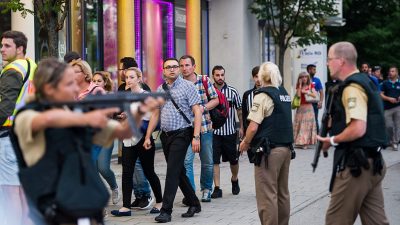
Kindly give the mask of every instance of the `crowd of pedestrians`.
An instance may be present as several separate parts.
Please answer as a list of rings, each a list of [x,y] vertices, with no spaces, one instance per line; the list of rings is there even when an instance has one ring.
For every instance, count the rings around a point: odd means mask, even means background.
[[[85,211],[68,211],[68,205],[76,199],[72,196],[69,202],[55,192],[57,179],[66,171],[62,166],[75,156],[89,174],[92,168],[103,177],[109,187],[112,204],[118,204],[122,196],[122,208],[110,212],[111,216],[132,216],[132,209],[150,209],[150,214],[157,214],[155,221],[163,223],[171,221],[175,197],[179,186],[184,195],[183,204],[189,208],[181,217],[192,217],[201,212],[202,208],[201,202],[207,203],[216,198],[223,198],[223,188],[220,184],[220,162],[229,162],[230,167],[231,193],[237,196],[240,192],[239,177],[239,155],[247,151],[250,162],[255,164],[255,185],[258,213],[262,224],[288,224],[290,213],[290,195],[288,187],[290,160],[296,157],[293,146],[306,150],[321,140],[325,152],[331,146],[335,147],[334,166],[330,189],[335,195],[331,200],[326,219],[326,224],[352,224],[359,212],[364,223],[371,224],[388,224],[383,208],[381,183],[386,170],[379,150],[389,144],[396,152],[400,139],[400,86],[397,67],[390,67],[387,79],[383,79],[380,66],[376,66],[370,70],[369,64],[363,62],[360,71],[356,68],[357,53],[352,43],[340,42],[330,48],[327,62],[332,78],[325,86],[326,92],[317,76],[316,66],[311,64],[298,76],[294,92],[300,100],[292,120],[291,97],[282,85],[282,77],[276,64],[267,62],[253,68],[251,74],[255,85],[241,97],[237,89],[226,82],[226,76],[230,75],[221,64],[214,66],[210,77],[195,73],[196,66],[195,59],[189,55],[165,59],[162,65],[164,82],[154,92],[170,93],[170,99],[163,101],[151,99],[132,105],[130,112],[118,112],[116,108],[94,110],[78,114],[68,109],[46,106],[46,102],[84,101],[87,96],[97,94],[112,95],[115,90],[128,94],[151,93],[150,88],[143,82],[143,75],[134,58],[126,56],[120,60],[119,75],[122,82],[118,88],[114,87],[109,71],[92,71],[91,66],[75,52],[66,53],[63,63],[53,58],[42,60],[36,69],[36,63],[25,57],[27,40],[23,32],[7,31],[1,37],[1,54],[7,63],[0,75],[0,147],[0,202],[11,202],[11,206],[0,205],[0,220],[6,220],[6,224],[48,224],[77,223],[77,218],[85,218],[89,224],[102,224],[105,215],[104,204],[92,196],[101,192],[102,188],[82,198],[92,205]],[[318,112],[323,106],[324,98],[332,94],[335,89],[330,137],[322,137],[317,135],[319,129]],[[159,178],[154,169],[155,145],[153,134],[158,129],[167,166],[165,183],[163,193]],[[219,105],[219,93],[225,96],[230,106],[226,122],[220,127],[214,130],[210,111]],[[122,149],[122,184],[117,184],[114,172],[110,169],[111,157],[114,147],[120,145]],[[201,199],[197,198],[193,166],[197,152],[201,161],[200,184]],[[127,120],[129,113],[140,123],[140,133],[132,133]],[[352,182],[365,182],[365,187],[355,188]],[[21,100],[29,94],[33,96],[26,104]],[[346,194],[354,192],[354,198],[342,199]],[[95,186],[99,180],[97,176],[89,184]],[[352,174],[343,180],[343,173]],[[386,143],[385,127],[389,138]],[[344,214],[339,222],[334,220]],[[33,175],[39,179],[33,182]],[[132,191],[135,197],[132,202]]]

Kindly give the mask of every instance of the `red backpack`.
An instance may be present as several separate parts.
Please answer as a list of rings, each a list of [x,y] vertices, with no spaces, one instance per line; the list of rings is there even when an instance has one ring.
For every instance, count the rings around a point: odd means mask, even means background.
[[[229,102],[228,102],[226,97],[221,91],[216,88],[215,89],[218,96],[219,102],[219,103],[216,107],[209,111],[212,123],[212,128],[214,129],[218,129],[224,125],[226,121],[229,114]],[[210,97],[208,91],[208,85],[207,80],[205,75],[202,76],[202,81],[208,100],[210,100]]]

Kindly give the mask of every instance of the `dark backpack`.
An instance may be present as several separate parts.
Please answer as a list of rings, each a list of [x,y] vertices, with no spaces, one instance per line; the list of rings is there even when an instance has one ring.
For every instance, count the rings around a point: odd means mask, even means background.
[[[214,129],[218,129],[224,125],[228,117],[229,111],[229,103],[226,97],[221,91],[216,88],[215,89],[219,100],[219,104],[214,108],[209,111],[212,123],[212,128]],[[205,75],[203,76],[202,77],[202,81],[207,97],[208,101],[210,98],[208,91],[208,85],[207,80]]]

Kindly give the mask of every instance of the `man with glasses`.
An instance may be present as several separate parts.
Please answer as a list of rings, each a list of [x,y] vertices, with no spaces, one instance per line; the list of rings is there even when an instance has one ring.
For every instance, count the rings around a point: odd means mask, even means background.
[[[381,147],[386,145],[387,139],[382,102],[380,98],[380,91],[368,77],[358,71],[356,64],[357,60],[357,52],[353,44],[349,42],[338,42],[331,46],[328,52],[328,67],[332,79],[343,81],[334,93],[333,104],[333,112],[331,112],[331,120],[330,137],[317,137],[323,144],[323,150],[327,152],[330,146],[335,146],[333,162],[334,167],[330,186],[331,196],[329,207],[326,214],[325,225],[333,225],[354,224],[359,213],[363,224],[376,224],[385,225],[389,224],[385,214],[382,187],[382,181],[386,172],[386,166],[381,154]]]
[[[178,186],[178,184],[184,196],[187,200],[189,207],[188,211],[181,216],[184,217],[193,217],[195,213],[199,213],[201,210],[200,202],[195,193],[186,174],[184,166],[184,161],[188,146],[191,144],[194,152],[200,152],[200,136],[201,118],[200,99],[195,88],[192,83],[179,76],[179,63],[177,59],[173,58],[169,58],[163,61],[163,72],[165,83],[157,88],[157,92],[164,92],[168,89],[172,97],[159,109],[154,111],[150,119],[144,142],[144,147],[148,150],[151,146],[150,137],[161,117],[161,128],[162,132],[160,138],[167,163],[167,168],[163,198],[163,203],[160,215],[155,218],[156,221],[165,223],[171,221],[172,209]],[[192,120],[194,126],[192,128]]]

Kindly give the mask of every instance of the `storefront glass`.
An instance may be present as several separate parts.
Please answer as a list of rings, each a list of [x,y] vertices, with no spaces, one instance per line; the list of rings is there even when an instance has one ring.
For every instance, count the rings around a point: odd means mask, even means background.
[[[135,31],[137,40],[135,44],[136,45],[136,49],[141,51],[137,53],[136,58],[141,66],[143,73],[144,80],[153,90],[163,82],[162,75],[162,63],[165,58],[173,57],[175,56],[174,35],[174,7],[172,1],[150,0],[137,0],[135,3],[135,7],[140,5],[141,13],[141,17],[136,16],[135,21]]]

